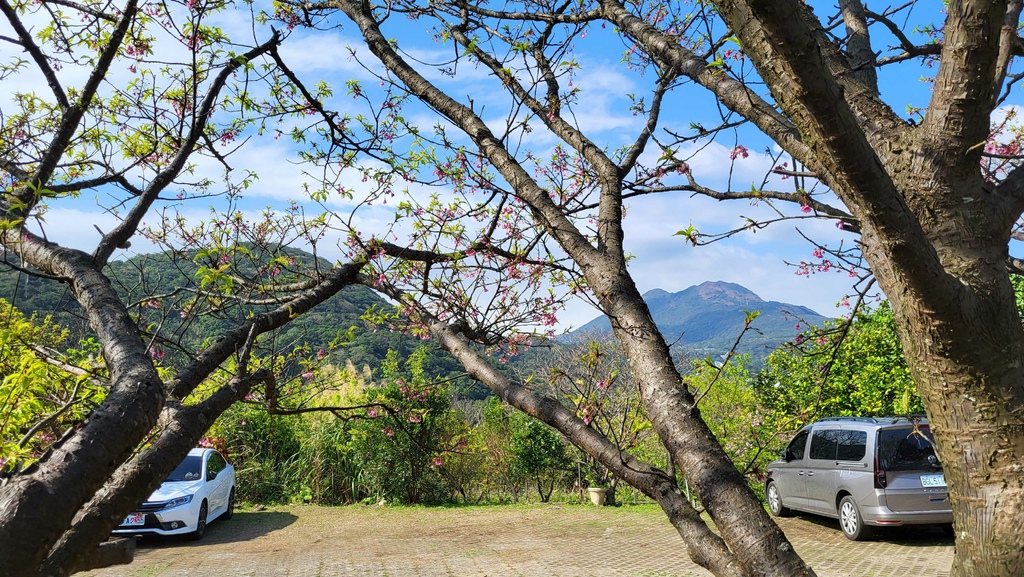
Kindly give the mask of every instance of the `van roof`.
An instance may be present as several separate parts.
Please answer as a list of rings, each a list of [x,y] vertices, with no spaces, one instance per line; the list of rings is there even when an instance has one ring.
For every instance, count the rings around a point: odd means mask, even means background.
[[[855,416],[835,416],[818,419],[815,423],[840,421],[869,423],[885,425],[895,424],[914,423],[921,425],[928,425],[927,418],[923,415],[912,415],[910,416],[867,417]]]

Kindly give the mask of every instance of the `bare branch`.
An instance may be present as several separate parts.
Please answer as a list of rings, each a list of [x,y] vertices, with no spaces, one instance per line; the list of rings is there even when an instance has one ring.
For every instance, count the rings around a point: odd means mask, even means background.
[[[67,7],[101,20],[111,23],[116,23],[117,17],[95,9],[87,5],[69,0],[45,0],[41,3],[49,5],[53,4]]]
[[[155,177],[121,223],[101,240],[94,253],[94,261],[101,265],[105,264],[115,249],[123,245],[135,232],[152,205],[157,199],[161,191],[173,181],[184,168],[196,144],[200,139],[218,101],[219,95],[229,77],[237,70],[256,57],[275,50],[280,42],[280,35],[275,31],[271,39],[266,42],[227,62],[211,84],[201,104],[193,117],[193,124],[188,131],[188,135],[181,144],[175,156],[164,170]]]
[[[183,399],[213,371],[232,355],[244,350],[252,334],[261,334],[282,326],[326,300],[346,286],[356,283],[359,270],[366,265],[366,260],[357,260],[337,267],[327,273],[315,287],[292,299],[275,310],[253,317],[223,336],[219,340],[196,356],[195,360],[179,372],[174,379],[167,381],[165,385],[170,398]]]
[[[647,143],[652,136],[658,124],[663,98],[673,81],[678,76],[674,73],[670,72],[660,76],[655,90],[653,94],[650,109],[647,120],[643,129],[619,165],[619,175],[626,174],[635,164],[646,147]]]
[[[0,0],[0,9],[18,36],[16,43],[22,47],[30,56],[39,70],[44,76],[62,111],[67,112],[70,107],[70,103],[67,96],[56,75],[39,46],[35,42],[31,34],[24,26],[18,14],[7,0]]]
[[[993,88],[993,95],[998,95],[1004,83],[1009,65],[1019,40],[1018,29],[1023,4],[1021,0],[1010,0],[1007,5],[1000,35],[998,51],[995,64],[996,70]]]

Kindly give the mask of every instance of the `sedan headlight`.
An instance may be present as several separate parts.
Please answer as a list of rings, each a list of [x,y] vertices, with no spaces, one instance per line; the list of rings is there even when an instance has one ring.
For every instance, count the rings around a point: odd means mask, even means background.
[[[193,495],[189,495],[180,497],[169,500],[165,503],[162,509],[169,509],[185,505],[191,502],[193,498]]]

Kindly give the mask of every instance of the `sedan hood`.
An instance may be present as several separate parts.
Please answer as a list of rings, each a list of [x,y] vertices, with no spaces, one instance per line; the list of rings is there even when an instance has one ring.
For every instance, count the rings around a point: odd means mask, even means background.
[[[163,483],[157,490],[153,492],[147,500],[147,502],[160,502],[187,495],[193,494],[198,491],[203,482],[201,479],[194,481],[170,482]]]

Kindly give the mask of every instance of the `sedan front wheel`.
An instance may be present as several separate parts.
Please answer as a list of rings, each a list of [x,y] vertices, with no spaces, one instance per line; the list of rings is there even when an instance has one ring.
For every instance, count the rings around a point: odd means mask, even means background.
[[[200,540],[204,537],[207,525],[208,507],[207,503],[204,499],[200,509],[197,521],[196,529],[189,535],[192,540]]]

